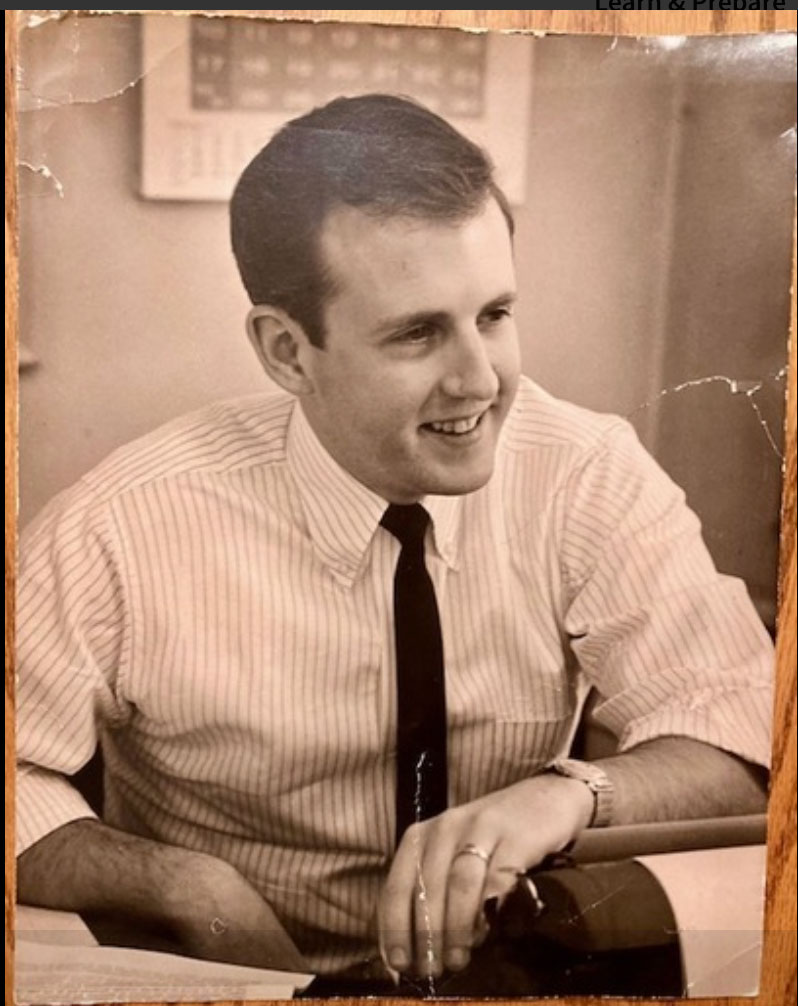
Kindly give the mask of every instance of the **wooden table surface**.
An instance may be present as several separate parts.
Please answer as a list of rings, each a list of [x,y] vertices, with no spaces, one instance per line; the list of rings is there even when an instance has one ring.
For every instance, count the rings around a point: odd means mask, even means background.
[[[773,774],[769,816],[767,905],[762,990],[756,1000],[743,998],[702,1000],[709,1006],[790,1006],[796,1003],[796,706],[796,346],[795,260],[793,256],[790,367],[781,553],[779,636]],[[240,11],[274,17],[483,28],[508,28],[544,31],[635,35],[752,33],[796,29],[796,12],[659,12],[615,13],[572,11],[291,11]],[[6,423],[5,434],[6,456],[6,794],[7,808],[13,805],[13,678],[10,655],[13,651],[13,572],[16,530],[13,517],[17,490],[15,463],[17,427],[16,333],[17,299],[14,96],[11,86],[15,65],[14,12],[6,12]],[[9,974],[14,938],[9,939],[13,908],[13,824],[6,817],[6,1002],[13,1002]],[[608,1006],[634,1006],[645,1001],[637,1000],[600,1000]],[[549,1006],[566,1006],[566,1000],[548,1000]],[[588,1000],[569,999],[571,1006]],[[646,1000],[668,1006],[665,1000]]]

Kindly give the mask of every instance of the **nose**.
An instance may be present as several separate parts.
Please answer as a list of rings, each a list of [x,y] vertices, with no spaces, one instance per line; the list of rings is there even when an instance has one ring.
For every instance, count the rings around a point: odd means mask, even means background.
[[[441,384],[442,389],[448,397],[486,402],[494,398],[499,388],[499,379],[491,359],[485,338],[476,326],[470,326],[453,333],[449,343],[444,374]]]

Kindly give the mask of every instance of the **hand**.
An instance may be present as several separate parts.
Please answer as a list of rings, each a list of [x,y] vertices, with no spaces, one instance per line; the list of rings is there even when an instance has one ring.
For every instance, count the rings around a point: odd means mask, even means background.
[[[483,906],[488,898],[504,896],[515,884],[518,874],[538,864],[547,854],[561,850],[588,825],[594,809],[594,797],[581,781],[544,773],[410,827],[400,843],[379,903],[380,944],[385,961],[394,971],[436,978],[446,969],[457,971],[466,966],[485,929]]]
[[[212,857],[204,856],[194,862],[191,876],[169,887],[169,891],[161,907],[164,916],[170,924],[180,949],[185,954],[203,959],[294,972],[308,971],[308,967],[271,908],[258,892],[233,866]]]

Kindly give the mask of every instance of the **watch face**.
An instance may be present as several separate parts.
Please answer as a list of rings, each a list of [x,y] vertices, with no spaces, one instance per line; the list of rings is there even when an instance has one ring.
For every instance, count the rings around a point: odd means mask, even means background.
[[[603,770],[599,767],[590,763],[572,759],[565,759],[552,765],[553,769],[563,775],[584,782],[593,790],[607,790],[612,788],[609,780]]]

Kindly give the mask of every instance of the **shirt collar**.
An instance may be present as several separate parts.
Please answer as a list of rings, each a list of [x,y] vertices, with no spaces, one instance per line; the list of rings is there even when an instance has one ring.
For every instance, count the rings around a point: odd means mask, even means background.
[[[350,585],[356,577],[387,505],[385,500],[362,484],[338,464],[321,444],[308,421],[298,401],[294,406],[289,424],[286,447],[288,462],[300,494],[310,536],[321,559],[341,582]],[[429,495],[420,501],[430,514],[435,548],[447,565],[457,569],[457,534],[461,502],[461,497]]]
[[[452,496],[428,495],[420,501],[430,514],[433,530],[435,548],[443,560],[453,569],[458,569],[458,533],[462,503],[462,497]]]

